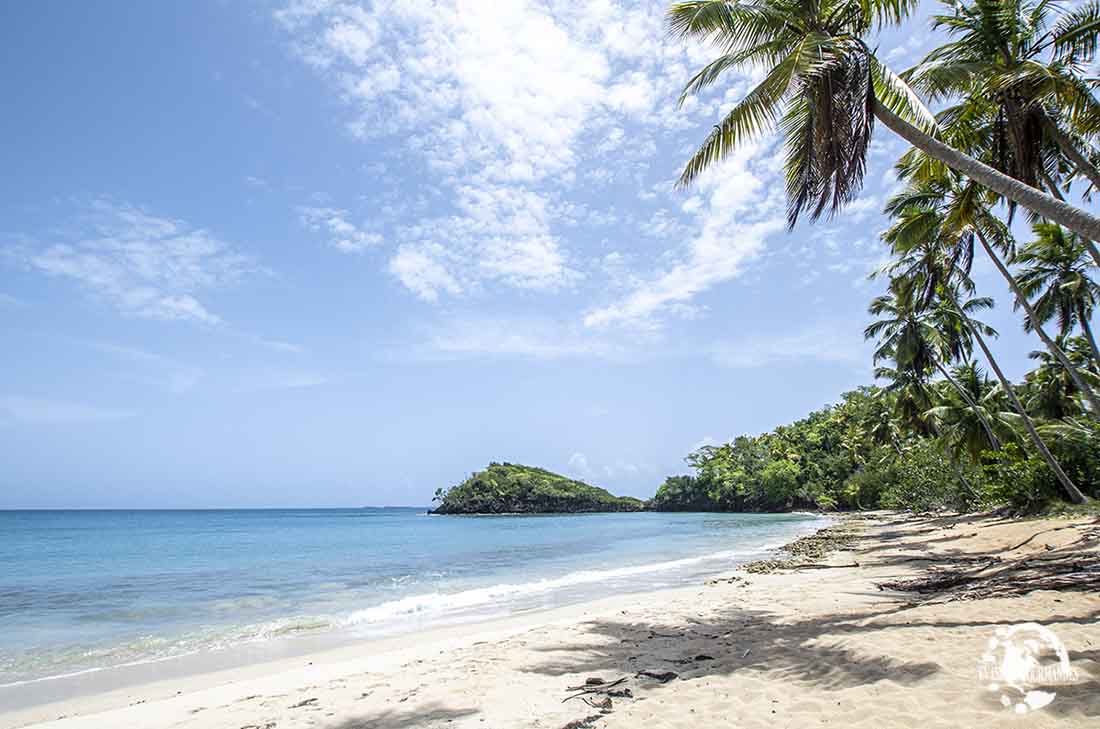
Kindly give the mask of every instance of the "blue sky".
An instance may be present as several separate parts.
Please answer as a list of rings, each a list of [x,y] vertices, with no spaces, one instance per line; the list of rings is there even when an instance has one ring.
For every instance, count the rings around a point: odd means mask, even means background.
[[[533,1],[406,3],[308,0],[304,2],[8,3],[0,11],[4,111],[0,120],[0,324],[6,346],[0,393],[0,507],[183,507],[416,504],[494,459],[537,464],[628,494],[648,497],[693,447],[788,422],[871,379],[865,308],[879,286],[864,279],[882,261],[880,204],[895,184],[888,169],[904,147],[878,128],[865,193],[841,218],[785,232],[780,153],[772,138],[742,151],[687,192],[672,189],[679,166],[717,117],[750,86],[751,74],[733,76],[712,95],[676,108],[678,89],[709,52],[670,42],[662,26],[663,3]],[[1030,348],[990,271],[978,271],[982,289],[1003,303],[994,316],[1007,371],[1020,376]],[[932,41],[922,22],[880,38],[880,53],[902,69]]]

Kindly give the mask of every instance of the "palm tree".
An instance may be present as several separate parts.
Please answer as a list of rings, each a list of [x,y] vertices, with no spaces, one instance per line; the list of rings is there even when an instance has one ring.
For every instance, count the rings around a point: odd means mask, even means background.
[[[889,394],[885,391],[879,391],[871,401],[870,426],[865,434],[873,445],[890,445],[898,456],[902,455],[901,442],[901,431],[892,413],[893,409],[888,402]]]
[[[1030,359],[1039,361],[1039,366],[1026,375],[1023,400],[1029,411],[1040,417],[1052,420],[1059,420],[1080,415],[1082,410],[1078,397],[1079,393],[1073,382],[1059,362],[1045,351],[1034,351],[1029,354]]]
[[[1095,1],[1068,13],[1059,12],[1057,22],[1051,25],[1051,14],[1058,6],[1046,0],[972,0],[968,3],[940,0],[950,11],[932,16],[932,28],[946,31],[954,39],[934,49],[914,68],[902,75],[919,92],[926,94],[932,103],[959,97],[961,109],[989,118],[988,139],[996,149],[990,164],[997,169],[1037,188],[1045,184],[1056,197],[1061,197],[1051,174],[1051,153],[1062,157],[1100,190],[1100,173],[1087,156],[1091,151],[1073,129],[1094,128],[1100,119],[1100,107],[1084,77],[1096,55],[1100,7]]]
[[[1057,317],[1061,337],[1069,336],[1076,325],[1080,326],[1088,342],[1095,367],[1100,367],[1100,355],[1091,326],[1090,320],[1100,300],[1100,285],[1089,276],[1089,262],[1085,255],[1085,247],[1080,237],[1054,224],[1037,222],[1032,226],[1036,239],[1018,253],[1015,261],[1025,267],[1019,278],[1020,287],[1027,298],[1037,297],[1031,305],[1038,325]],[[1024,325],[1029,329],[1035,325],[1030,315]]]
[[[913,182],[903,191],[889,200],[885,211],[900,220],[892,229],[890,243],[900,254],[926,245],[931,236],[946,250],[953,270],[959,268],[968,272],[976,240],[1013,292],[1016,303],[1025,310],[1034,330],[1054,357],[1058,358],[1092,406],[1092,416],[1100,418],[1100,400],[1069,359],[1042,327],[1027,296],[1000,256],[999,250],[1014,254],[1015,243],[1007,226],[993,215],[989,209],[991,194],[972,181],[966,181],[948,170],[936,178],[925,177],[926,169],[918,172],[924,179]],[[899,165],[899,173],[904,179],[914,174],[911,158]]]
[[[874,353],[875,364],[884,359],[893,359],[899,369],[917,375],[936,369],[973,409],[986,430],[988,440],[996,450],[1000,445],[991,425],[980,411],[978,405],[955,379],[944,363],[968,357],[970,352],[970,337],[953,311],[945,307],[932,309],[922,308],[917,299],[918,279],[897,277],[891,280],[890,293],[874,298],[868,312],[881,318],[865,328],[865,339],[877,338],[880,344]],[[992,301],[987,299],[975,299],[966,303],[971,312],[992,306]],[[931,409],[931,397],[927,402]]]
[[[919,436],[929,436],[937,433],[935,425],[927,415],[934,403],[934,392],[927,378],[927,373],[921,373],[906,369],[881,366],[874,369],[874,378],[888,382],[882,391],[893,398],[894,426],[903,425],[912,433]],[[894,441],[895,450],[900,456],[902,452],[898,442]],[[885,436],[886,430],[880,435]]]
[[[968,397],[963,399],[954,388],[943,388],[939,404],[932,408],[928,413],[939,425],[949,442],[957,449],[965,451],[974,463],[978,463],[985,452],[1000,449],[1000,441],[990,441],[987,423],[996,423],[999,439],[1015,436],[1011,425],[999,406],[998,391],[980,368],[973,362],[967,362],[952,369],[955,381],[961,385]]]
[[[1005,394],[1009,399],[1020,418],[1032,442],[1073,503],[1086,503],[1088,499],[1071,480],[1044,442],[1028,412],[1021,402],[1012,385],[999,366],[983,336],[991,331],[983,324],[971,320],[963,307],[958,307],[957,311],[961,319],[966,322],[976,342],[985,356],[988,363],[993,370]],[[955,299],[955,292],[949,291],[945,297],[950,301]]]
[[[899,220],[883,235],[895,251],[903,255],[895,267],[905,268],[912,290],[922,292],[921,303],[926,308],[947,309],[955,318],[949,327],[950,315],[940,315],[941,329],[948,332],[953,327],[968,333],[979,346],[1035,446],[1071,499],[1080,504],[1085,497],[1070,479],[1046,445],[984,339],[997,334],[990,327],[973,319],[971,313],[991,306],[989,299],[961,301],[960,290],[973,291],[973,285],[967,273],[973,258],[973,238],[979,238],[990,255],[999,263],[980,226],[972,222],[977,219],[984,219],[974,213],[985,209],[966,202],[971,197],[954,195],[951,205],[944,206],[944,189],[930,183],[911,186],[888,202],[886,210]],[[993,429],[987,418],[982,420],[987,432],[992,436]],[[1071,368],[1066,368],[1079,382],[1080,376]],[[971,191],[978,191],[972,182],[967,184]]]
[[[1013,202],[1091,239],[1100,239],[1100,218],[1029,186],[938,140],[936,120],[906,84],[877,58],[863,38],[876,26],[900,22],[917,4],[917,0],[698,0],[673,4],[668,13],[671,33],[682,38],[714,42],[722,52],[687,83],[680,100],[711,86],[729,69],[762,64],[767,70],[762,81],[725,115],[685,166],[679,184],[689,185],[699,174],[740,145],[777,126],[785,138],[788,209],[788,222],[792,227],[804,211],[816,220],[828,209],[831,215],[853,199],[862,187],[869,141],[876,119],[929,156]]]

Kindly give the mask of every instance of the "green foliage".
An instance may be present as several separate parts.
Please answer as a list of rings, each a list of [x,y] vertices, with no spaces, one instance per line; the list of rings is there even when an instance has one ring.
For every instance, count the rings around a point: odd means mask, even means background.
[[[659,488],[650,503],[651,507],[659,511],[708,511],[717,510],[715,500],[711,498],[704,479],[689,475],[669,476]]]
[[[912,129],[904,137],[920,147],[908,150],[894,169],[906,186],[885,204],[892,223],[882,236],[894,259],[877,273],[889,275],[888,291],[873,300],[865,336],[877,340],[874,375],[887,386],[846,393],[840,403],[770,432],[700,449],[686,458],[696,475],[669,478],[652,502],[659,509],[768,510],[886,506],[923,511],[1008,505],[1019,510],[1037,510],[1060,498],[1080,503],[1100,494],[1100,353],[1090,321],[1100,304],[1095,219],[1081,207],[1076,212],[1091,219],[1087,229],[1046,203],[1069,199],[1071,182],[1100,189],[1096,143],[1100,135],[1100,106],[1090,73],[1100,50],[1100,1],[1068,11],[1052,3],[941,0],[945,11],[932,15],[932,26],[948,36],[915,67],[899,76],[889,71],[865,42],[877,24],[901,22],[917,4],[908,0],[731,3],[720,0],[675,2],[668,12],[672,35],[713,44],[719,55],[687,83],[681,101],[712,86],[731,71],[758,67],[760,82],[716,123],[680,176],[684,186],[734,150],[771,129],[784,138],[789,223],[838,211],[860,191],[873,115],[896,131],[902,118],[947,146],[936,149]],[[988,344],[998,333],[976,317],[994,305],[970,276],[977,250],[993,263],[1026,315],[1023,328],[1038,331],[1047,349],[1032,354],[1039,363],[1020,384],[1009,381]],[[1018,248],[1010,228],[1017,203],[1034,212],[1032,244]],[[962,163],[966,155],[1023,183],[1017,184]],[[1044,203],[1019,196],[1022,187],[1051,191]],[[933,119],[917,92],[941,108]],[[979,350],[994,379],[971,360]],[[1056,320],[1056,340],[1040,327]],[[1008,220],[997,216],[1003,202]]]
[[[1026,453],[1017,444],[1007,444],[997,455],[997,459],[985,464],[981,496],[984,502],[990,505],[1008,504],[1016,511],[1031,513],[1038,511],[1057,498],[1059,490],[1057,482],[1043,460],[1035,455]]]
[[[977,469],[957,463],[944,453],[942,444],[932,439],[922,439],[914,442],[891,464],[889,472],[891,477],[882,492],[881,504],[888,508],[924,512],[947,510],[965,511],[976,503],[975,483],[980,475]]]
[[[845,394],[840,404],[815,411],[805,418],[756,437],[742,436],[729,443],[701,448],[687,457],[687,461],[696,471],[696,475],[671,477],[659,489],[650,506],[659,510],[777,511],[796,509],[866,508],[877,505],[882,487],[874,476],[862,476],[868,463],[894,451],[879,440],[891,441],[893,430],[882,427],[883,417],[889,409],[891,396],[877,388],[862,388]]]
[[[1012,434],[1009,417],[1001,413],[992,401],[997,394],[976,372],[959,369],[955,372],[974,397],[990,405],[986,411],[1002,432],[999,449],[976,452],[959,441],[961,426],[980,433],[977,424],[962,422],[957,392],[943,383],[927,388],[938,427],[932,431],[906,426],[903,419],[908,403],[903,393],[868,386],[845,394],[837,405],[823,408],[794,423],[754,437],[742,436],[729,443],[701,448],[686,458],[696,475],[669,476],[649,505],[658,511],[779,511],[797,509],[847,509],[886,508],[925,512],[944,510],[960,511],[1007,506],[1022,513],[1048,509],[1064,496],[1050,468],[1026,440]],[[1083,417],[1044,425],[1044,437],[1069,475],[1090,495],[1100,498],[1100,423]]]
[[[460,484],[445,491],[436,491],[440,504],[434,512],[443,514],[556,513],[638,511],[645,507],[642,501],[629,497],[616,497],[605,490],[540,468],[508,463],[491,463],[487,469],[474,474]]]

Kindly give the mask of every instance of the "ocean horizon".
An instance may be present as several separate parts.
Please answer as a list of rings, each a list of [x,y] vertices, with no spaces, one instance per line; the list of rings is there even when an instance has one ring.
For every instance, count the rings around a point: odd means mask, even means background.
[[[332,509],[0,510],[0,617],[8,628],[0,637],[0,691],[13,693],[25,686],[189,657],[240,652],[242,648],[266,655],[292,650],[295,640],[337,644],[558,607],[614,595],[684,585],[760,557],[799,536],[821,527],[825,519],[815,514],[613,513],[557,515],[433,516],[423,507],[363,507]]]

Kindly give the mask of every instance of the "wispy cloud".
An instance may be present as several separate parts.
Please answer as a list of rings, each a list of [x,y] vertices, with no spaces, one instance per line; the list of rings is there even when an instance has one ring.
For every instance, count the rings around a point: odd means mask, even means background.
[[[407,349],[404,356],[427,360],[490,357],[514,357],[535,359],[598,358],[615,360],[632,358],[631,350],[625,345],[610,338],[596,335],[574,322],[535,316],[469,316],[450,318],[425,330],[419,342]]]
[[[647,329],[659,326],[663,318],[670,314],[691,315],[698,310],[692,303],[697,296],[718,284],[734,279],[743,272],[746,263],[761,251],[768,236],[782,230],[784,226],[781,197],[776,192],[776,174],[768,145],[744,146],[699,182],[697,195],[684,205],[694,220],[694,233],[672,263],[641,279],[623,296],[588,313],[584,320],[588,327],[624,326]]]
[[[339,251],[346,253],[361,253],[383,242],[383,236],[377,233],[365,230],[350,222],[348,211],[342,209],[322,207],[299,207],[299,218],[305,226],[314,231],[324,232],[328,234],[330,244]]]
[[[52,425],[84,424],[124,419],[136,416],[138,411],[127,409],[107,408],[72,402],[16,396],[0,396],[0,417],[24,423]]]
[[[865,369],[870,359],[870,348],[862,338],[862,326],[858,323],[822,322],[807,327],[793,334],[764,335],[720,343],[711,349],[711,357],[717,364],[735,368],[755,368],[786,362],[795,362],[809,360],[845,364]]]
[[[714,111],[708,102],[692,99],[681,112],[674,107],[678,89],[702,56],[670,40],[664,28],[665,2],[623,3],[609,0],[579,5],[552,0],[515,0],[505,3],[447,0],[428,5],[381,0],[360,2],[296,0],[275,13],[297,55],[324,77],[348,104],[350,133],[364,138],[391,137],[403,146],[408,168],[422,166],[439,186],[438,197],[414,223],[396,227],[388,271],[415,295],[430,302],[481,292],[497,286],[530,291],[569,290],[585,280],[588,256],[572,247],[562,232],[576,221],[576,193],[584,187],[640,177],[659,154],[653,131],[685,129]],[[620,221],[614,211],[586,210],[585,222],[597,225]],[[677,220],[654,220],[653,235],[676,230]]]
[[[20,257],[26,265],[47,275],[74,280],[87,290],[111,303],[126,315],[165,320],[185,320],[218,325],[223,320],[197,298],[201,292],[226,285],[260,269],[255,262],[209,232],[180,220],[152,215],[134,206],[99,200],[88,206],[76,223],[82,230],[73,240],[23,248]]]

